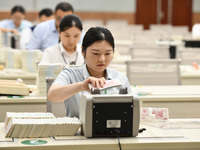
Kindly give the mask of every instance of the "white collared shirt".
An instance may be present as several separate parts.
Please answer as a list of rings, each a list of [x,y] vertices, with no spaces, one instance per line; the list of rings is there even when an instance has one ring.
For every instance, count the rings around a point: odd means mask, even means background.
[[[62,44],[62,42],[61,42],[55,46],[45,49],[43,53],[43,56],[40,62],[41,64],[56,63],[60,63],[65,66],[71,65],[70,64],[70,62],[74,61],[77,63],[74,65],[78,65],[79,66],[83,64],[84,63],[84,59],[82,55],[82,54],[81,50],[82,52],[81,46],[82,45],[78,44],[77,43],[76,50],[73,54],[70,55],[64,48]]]

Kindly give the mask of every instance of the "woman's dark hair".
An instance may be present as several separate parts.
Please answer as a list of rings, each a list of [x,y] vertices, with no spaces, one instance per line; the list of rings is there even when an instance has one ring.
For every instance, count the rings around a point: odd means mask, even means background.
[[[19,12],[23,14],[25,14],[25,10],[22,6],[16,5],[18,6],[14,6],[11,10],[11,14],[13,14],[17,12]]]
[[[93,27],[89,29],[86,33],[83,39],[82,46],[82,52],[83,50],[85,56],[86,52],[86,49],[95,42],[98,41],[106,40],[112,47],[114,52],[114,39],[110,31],[107,29],[103,27]]]
[[[74,9],[73,9],[72,5],[66,2],[62,2],[58,4],[57,5],[55,9],[55,12],[59,10],[61,10],[65,12],[69,11],[73,11],[71,12],[74,13]]]
[[[83,29],[82,23],[81,19],[77,16],[72,14],[73,15],[68,15],[64,16],[60,23],[59,27],[60,31],[61,32],[65,31],[70,28],[72,27],[76,27],[82,31]]]

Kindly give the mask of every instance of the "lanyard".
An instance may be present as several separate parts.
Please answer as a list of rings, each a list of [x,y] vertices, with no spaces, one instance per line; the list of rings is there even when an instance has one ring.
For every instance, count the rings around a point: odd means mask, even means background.
[[[76,58],[75,61],[73,61],[69,62],[69,65],[76,65],[76,61],[77,61],[78,54],[76,54]],[[67,63],[64,56],[62,52],[61,51],[60,46],[59,44],[59,49],[64,62],[65,62],[66,66],[67,64]]]

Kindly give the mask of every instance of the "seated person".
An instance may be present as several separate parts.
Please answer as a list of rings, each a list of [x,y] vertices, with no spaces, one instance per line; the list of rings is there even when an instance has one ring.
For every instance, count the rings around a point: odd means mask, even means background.
[[[25,49],[27,44],[29,41],[32,35],[34,28],[35,30],[36,25],[33,26],[29,28],[24,29],[21,33],[20,40],[20,47],[21,49]],[[39,14],[38,18],[39,17],[38,21],[39,23],[49,20],[54,19],[53,11],[51,9],[47,8],[44,8],[46,9],[42,9],[39,13]]]
[[[62,18],[67,15],[75,13],[73,8],[70,4],[65,2],[61,2],[56,6],[54,15],[55,17],[55,19],[38,24],[34,30],[33,34],[28,44],[27,43],[26,49],[39,49],[43,51],[44,49],[57,45],[59,42],[59,38],[58,27]],[[84,36],[84,31],[82,34],[82,37]],[[81,37],[80,44],[82,40],[82,39]]]
[[[80,41],[82,30],[83,30],[82,23],[79,17],[75,15],[67,15],[62,19],[58,29],[60,38],[60,43],[52,47],[45,49],[43,55],[42,59],[40,63],[60,63],[63,65],[81,65],[85,62],[84,61],[81,51],[82,51],[81,46],[78,42]]]
[[[48,8],[46,8],[42,9],[39,13],[39,23],[49,20],[54,19],[54,17],[52,9]],[[31,29],[34,30],[34,28]],[[35,27],[34,25],[33,27]]]
[[[25,28],[33,26],[32,25],[32,23],[26,20],[24,20],[25,18],[25,9],[21,6],[14,6],[11,11],[11,15],[12,19],[7,19],[0,22],[0,29],[3,33],[12,32],[12,33],[17,34],[20,32],[22,32]],[[7,34],[4,34],[5,43],[3,43],[7,45]]]
[[[128,80],[126,76],[122,73],[114,70],[108,67],[113,57],[114,51],[114,40],[112,35],[108,29],[101,27],[91,27],[86,33],[83,40],[82,49],[82,53],[85,60],[85,64],[79,67],[70,67],[66,68],[59,74],[50,88],[48,92],[48,100],[55,102],[64,102],[66,110],[66,116],[73,117],[79,117],[79,105],[80,97],[81,93],[90,91],[89,86],[90,83],[93,87],[100,88],[104,86],[106,80],[120,79],[122,86],[116,87],[111,88],[106,90],[102,90],[101,93],[113,94],[119,93],[120,89],[127,87],[129,95],[131,92],[132,94],[130,85]]]

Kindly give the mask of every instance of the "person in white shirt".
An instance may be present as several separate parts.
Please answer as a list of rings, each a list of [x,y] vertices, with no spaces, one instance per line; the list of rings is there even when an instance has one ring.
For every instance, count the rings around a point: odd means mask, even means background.
[[[26,49],[26,45],[27,45],[31,37],[36,26],[36,25],[33,26],[25,29],[21,32],[20,41],[20,48],[22,49]],[[54,17],[53,10],[52,10],[49,8],[45,8],[43,9],[39,12],[38,17],[39,17],[38,20],[39,23],[49,20],[54,19]]]
[[[195,39],[200,39],[200,24],[194,24],[192,28],[192,37]]]
[[[19,34],[17,33],[20,32],[24,29],[33,25],[32,24],[30,21],[24,20],[25,18],[25,9],[21,6],[17,6],[19,5],[15,6],[14,6],[11,11],[11,15],[12,19],[6,19],[1,21],[0,24],[0,30],[3,32],[11,32],[15,34]]]
[[[17,5],[13,7],[11,11],[11,19],[7,19],[0,21],[0,30],[3,34],[4,41],[4,45],[9,46],[10,46],[11,43],[9,43],[8,38],[13,33],[15,35],[20,35],[22,31],[26,28],[28,28],[32,26],[32,23],[30,21],[26,20],[25,19],[25,10],[22,6],[18,5]]]
[[[71,14],[73,15],[66,15],[61,21],[58,30],[59,31],[60,43],[55,46],[48,48],[44,50],[43,56],[40,62],[41,64],[54,63],[60,63],[65,66],[72,65],[77,65],[79,66],[83,64],[84,63],[84,59],[82,55],[82,51],[81,46],[79,43],[80,40],[83,27],[82,28],[82,23],[79,17],[75,15]]]

